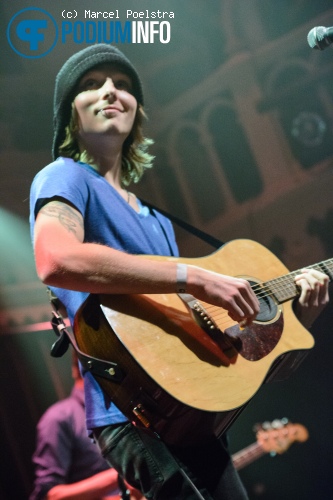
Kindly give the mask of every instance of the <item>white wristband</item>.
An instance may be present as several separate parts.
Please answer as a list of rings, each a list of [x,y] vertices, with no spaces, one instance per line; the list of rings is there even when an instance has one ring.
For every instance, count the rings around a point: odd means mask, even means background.
[[[186,293],[187,277],[187,265],[185,264],[177,263],[177,277],[176,275],[177,280],[176,289],[176,293]]]

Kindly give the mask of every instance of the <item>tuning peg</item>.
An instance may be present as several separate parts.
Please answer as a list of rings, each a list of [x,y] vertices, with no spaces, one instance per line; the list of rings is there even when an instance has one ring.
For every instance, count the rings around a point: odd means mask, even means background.
[[[262,429],[265,430],[270,430],[272,427],[272,423],[268,421],[266,421],[262,423]]]
[[[272,426],[271,422],[267,421],[265,421],[261,423],[256,423],[253,427],[253,431],[257,433],[258,432],[263,430],[264,431],[270,430],[272,427]]]
[[[288,424],[288,420],[287,418],[284,418],[280,419],[276,419],[272,421],[271,427],[274,429],[280,429],[287,425]]]
[[[285,418],[280,419],[276,419],[271,422],[267,421],[266,421],[262,423],[257,423],[253,426],[253,430],[256,434],[257,433],[262,430],[264,431],[268,431],[272,429],[280,429],[286,426],[289,422],[288,418],[283,417]]]

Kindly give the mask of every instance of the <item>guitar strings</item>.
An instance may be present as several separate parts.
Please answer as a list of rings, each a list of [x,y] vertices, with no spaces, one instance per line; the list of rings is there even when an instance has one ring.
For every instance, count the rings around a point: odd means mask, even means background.
[[[251,287],[259,300],[264,299],[270,297],[273,301],[273,295],[275,299],[275,297],[271,290],[271,285],[272,281],[279,280],[278,278],[271,281],[264,283],[252,285]],[[230,321],[228,314],[226,310],[220,307],[207,303],[202,303],[206,312],[210,315],[215,322],[220,322],[220,319],[226,319]],[[269,304],[261,300],[260,305],[260,312],[264,313],[269,310]],[[297,287],[293,282],[288,286],[292,286],[293,290],[292,297],[295,296],[295,291],[297,291]],[[286,291],[286,287],[275,287],[275,292]],[[290,295],[289,293],[288,299]]]
[[[224,309],[221,307],[215,306],[211,304],[207,303],[201,303],[204,304],[204,308],[208,315],[210,315],[215,322],[221,322],[219,321],[225,319],[229,322],[231,318],[228,316],[228,312]],[[269,311],[270,308],[268,303],[261,300],[260,303],[260,309],[261,313],[265,313],[265,312]],[[261,294],[262,295],[256,294],[259,299],[259,300],[264,298],[271,297],[272,297],[272,293],[265,293]]]
[[[258,299],[264,299],[269,297],[273,300],[277,298],[276,295],[283,294],[283,300],[280,299],[279,303],[295,297],[298,293],[298,287],[294,281],[295,277],[303,271],[297,270],[286,275],[275,278],[266,282],[256,283],[251,286]],[[228,315],[228,312],[222,308],[205,302],[201,302],[204,306],[204,310],[213,317],[213,321],[219,321],[225,318],[229,323],[231,319]],[[324,265],[328,268],[333,265],[333,258],[310,267],[322,271],[323,271],[322,266]],[[269,304],[261,300],[260,307],[261,312],[266,312],[269,308]],[[333,273],[333,269],[329,269],[329,271]],[[212,315],[215,310],[216,314]],[[330,275],[328,276],[332,279]]]
[[[251,287],[255,293],[258,290],[262,291],[266,290],[271,292],[270,287],[274,287],[276,292],[281,292],[287,287],[291,288],[297,291],[297,286],[293,281],[295,277],[303,271],[300,270],[296,270],[284,276],[278,277],[266,282],[256,284]],[[326,272],[329,276],[331,280],[333,278],[328,274],[333,271],[332,269],[329,269],[330,265],[333,265],[333,259],[328,259],[330,260],[315,265],[310,267],[323,272],[323,267],[328,268]],[[264,297],[265,295],[257,294],[258,297]],[[268,294],[271,295],[271,293]]]

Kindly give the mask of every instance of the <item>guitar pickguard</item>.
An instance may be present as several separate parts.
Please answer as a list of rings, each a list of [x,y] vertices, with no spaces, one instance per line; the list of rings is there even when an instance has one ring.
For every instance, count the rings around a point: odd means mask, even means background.
[[[278,306],[270,294],[257,292],[257,296],[260,304],[260,311],[252,325],[241,328],[238,324],[225,329],[225,333],[226,337],[231,340],[232,344],[239,354],[249,361],[257,361],[271,353],[281,339],[284,327],[284,320],[282,312],[282,306]],[[261,284],[248,279],[252,287],[257,286],[259,291]]]
[[[255,322],[252,325],[241,328],[237,325],[230,327],[225,330],[225,334],[232,342],[233,346],[239,354],[249,361],[257,361],[270,354],[279,342],[283,332],[284,323],[282,313],[274,323],[264,324]]]

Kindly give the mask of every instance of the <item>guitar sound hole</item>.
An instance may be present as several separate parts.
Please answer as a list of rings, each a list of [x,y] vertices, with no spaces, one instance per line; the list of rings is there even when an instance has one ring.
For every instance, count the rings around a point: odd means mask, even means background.
[[[255,285],[256,293],[260,305],[260,309],[259,313],[256,318],[256,321],[263,322],[267,322],[273,320],[276,316],[278,309],[277,305],[271,296],[266,292],[262,291],[260,287],[258,289],[258,283],[252,282],[254,281],[249,281],[251,286]]]

